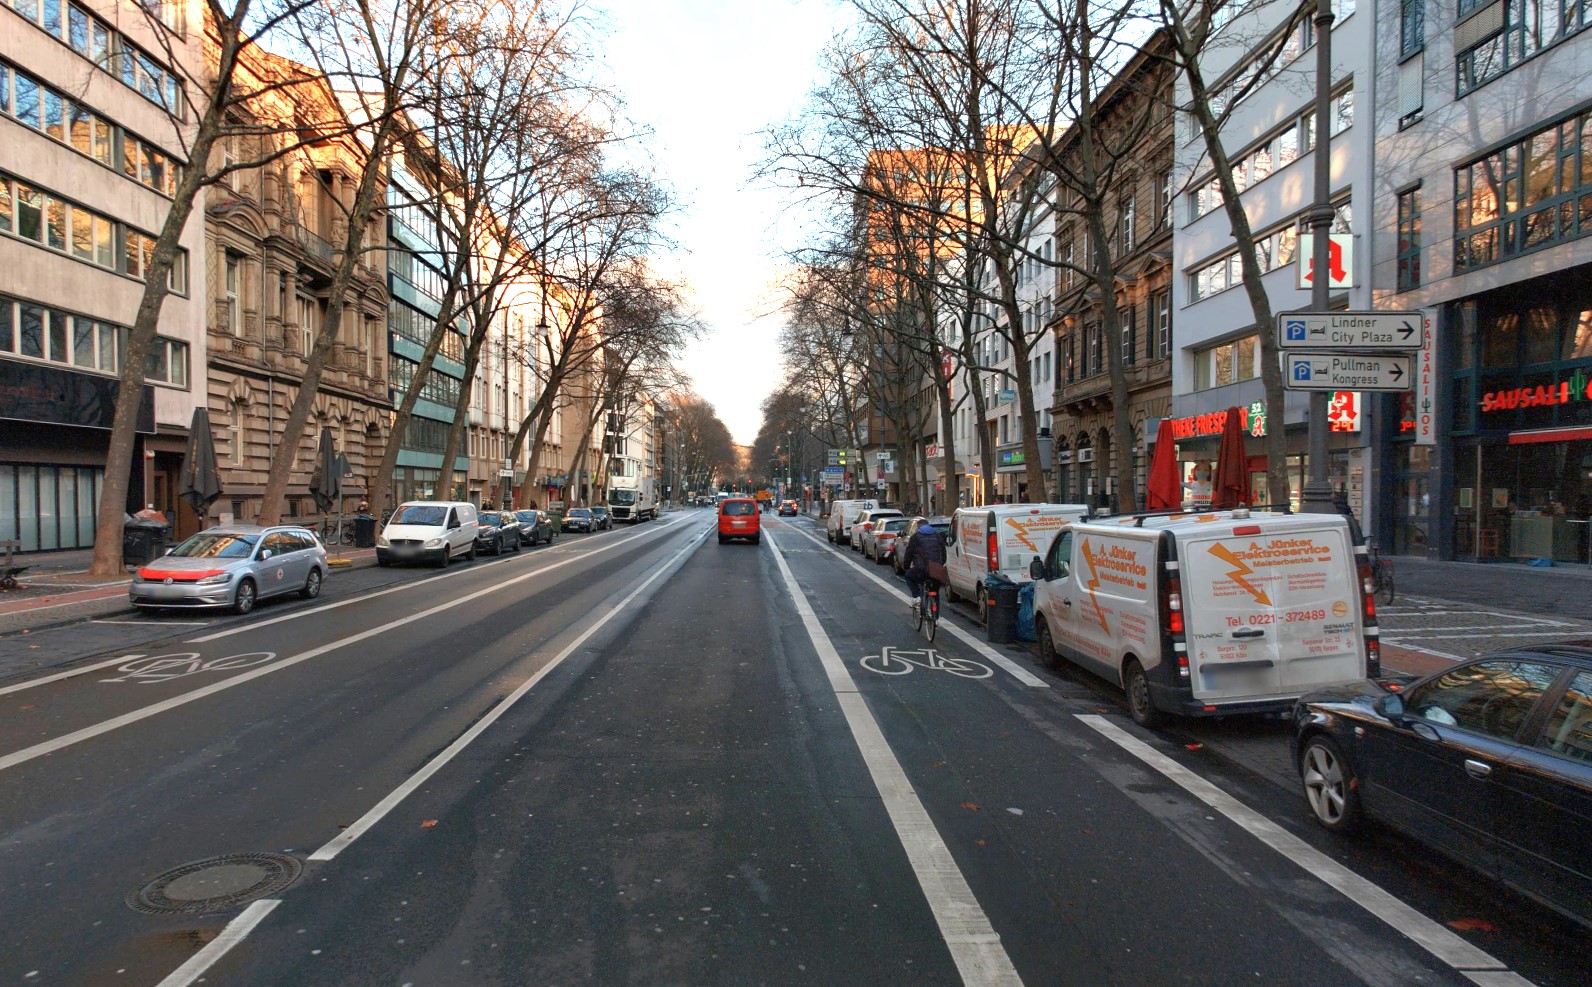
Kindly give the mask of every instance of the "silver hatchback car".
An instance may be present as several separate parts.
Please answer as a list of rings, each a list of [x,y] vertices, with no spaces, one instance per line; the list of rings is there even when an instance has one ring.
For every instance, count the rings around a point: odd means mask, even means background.
[[[296,526],[225,525],[203,530],[138,570],[129,589],[132,605],[149,608],[194,608],[227,607],[242,615],[251,611],[258,600],[295,591],[308,600],[319,595],[328,568],[325,548],[309,529]]]

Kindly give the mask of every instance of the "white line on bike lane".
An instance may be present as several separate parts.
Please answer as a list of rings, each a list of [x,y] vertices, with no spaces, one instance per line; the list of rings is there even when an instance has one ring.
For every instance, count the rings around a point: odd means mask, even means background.
[[[486,596],[500,594],[505,588],[588,558],[617,546],[609,546],[590,553],[558,562],[500,582],[466,595],[289,657],[218,682],[153,704],[0,757],[0,772],[5,770],[237,686],[326,654]]]
[[[810,640],[815,649],[884,806],[965,985],[969,987],[1023,984],[1012,961],[907,777],[808,600],[798,584],[771,532],[765,532],[777,565]]]
[[[939,627],[948,631],[1026,686],[1033,688],[1050,688],[1049,684],[993,649],[957,624],[943,618],[939,621]],[[852,560],[845,559],[854,566],[859,574],[872,581],[901,602],[910,605],[912,600],[904,591],[892,585]],[[809,533],[792,525],[791,529],[817,543],[821,546],[825,544]]]

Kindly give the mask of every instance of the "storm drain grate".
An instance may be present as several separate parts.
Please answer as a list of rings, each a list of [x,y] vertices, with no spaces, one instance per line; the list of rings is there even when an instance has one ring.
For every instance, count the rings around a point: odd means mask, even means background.
[[[302,869],[301,863],[293,857],[268,853],[239,853],[190,862],[160,875],[127,897],[126,902],[131,909],[148,914],[205,913],[225,910],[286,888],[296,880]]]

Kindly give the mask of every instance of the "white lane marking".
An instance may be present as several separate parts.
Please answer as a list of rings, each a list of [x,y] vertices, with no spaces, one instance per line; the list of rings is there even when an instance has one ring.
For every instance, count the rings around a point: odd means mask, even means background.
[[[544,574],[554,569],[583,559],[590,555],[570,559],[514,577],[464,596],[366,630],[224,680],[153,704],[0,757],[0,772],[7,769],[206,697],[296,665],[300,663],[489,595],[498,594],[507,587]]]
[[[773,556],[810,640],[817,653],[886,810],[964,983],[970,987],[1023,984],[1013,963],[912,786],[804,593],[800,588],[774,537],[766,532]]]
[[[417,588],[434,586],[437,581],[478,573],[489,566],[516,561],[512,556],[434,576],[363,594],[308,609],[300,610],[267,620],[251,622],[244,625],[186,641],[184,643],[204,643],[229,636],[355,604],[389,594]],[[623,537],[611,540],[601,547],[583,552],[571,559],[535,571],[544,572],[572,561],[606,552],[632,541],[666,530],[676,522],[663,522],[657,527],[644,531],[627,534]],[[553,552],[541,552],[525,558],[535,559]]]
[[[89,665],[71,669],[0,689],[0,695],[18,692],[53,682],[93,672],[144,656],[140,653],[120,656]]]
[[[705,531],[700,539],[693,539],[661,565],[641,584],[594,623],[439,754],[380,801],[370,810],[307,858],[312,861],[330,861],[376,824],[487,729],[565,660],[652,584],[668,572],[675,563],[705,542]]]
[[[1457,662],[1465,659],[1461,656],[1433,649],[1411,644],[1402,644],[1392,638],[1383,638],[1382,643],[1393,645],[1403,650],[1413,651]],[[1397,657],[1389,655],[1388,658],[1396,663]]]
[[[221,933],[160,982],[156,987],[188,987],[202,977],[205,972],[240,942],[273,910],[281,903],[280,899],[261,899],[250,904],[223,928]]]
[[[1287,859],[1378,918],[1457,971],[1469,976],[1471,971],[1489,971],[1488,976],[1508,974],[1507,965],[1314,848],[1189,769],[1156,750],[1103,717],[1093,714],[1076,714],[1079,720],[1162,774]],[[1531,982],[1519,978],[1507,983],[1527,986]]]
[[[214,621],[190,621],[146,620],[122,620],[96,619],[89,623],[157,627],[180,626],[209,626]]]
[[[1418,639],[1422,640],[1458,637],[1503,638],[1518,638],[1539,636],[1546,637],[1563,637],[1568,633],[1563,629],[1547,631],[1505,631],[1495,626],[1491,627],[1457,628],[1449,629],[1423,628],[1413,632],[1407,631],[1397,631],[1398,637],[1384,637],[1383,640],[1389,643],[1396,643],[1401,640]],[[1490,633],[1473,633],[1478,631],[1490,631]]]
[[[942,620],[939,626],[971,647],[1026,686],[1034,688],[1050,688],[1049,683],[1031,673],[1005,656],[991,648],[972,634],[951,621]],[[861,575],[871,580],[901,602],[910,606],[912,601],[905,591],[894,586],[868,570],[859,562],[848,559]],[[818,543],[817,537],[792,525],[793,530]]]

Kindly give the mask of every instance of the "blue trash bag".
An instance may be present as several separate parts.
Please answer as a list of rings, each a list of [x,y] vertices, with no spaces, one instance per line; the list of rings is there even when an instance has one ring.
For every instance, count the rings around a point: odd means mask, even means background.
[[[1526,564],[1529,566],[1541,568],[1550,567],[1554,567],[1555,563],[1552,559],[1543,557],[1530,559]]]
[[[1034,587],[1032,583],[1024,583],[1019,590],[1019,603],[1017,621],[1017,633],[1020,640],[1027,641],[1037,641],[1034,622]]]

